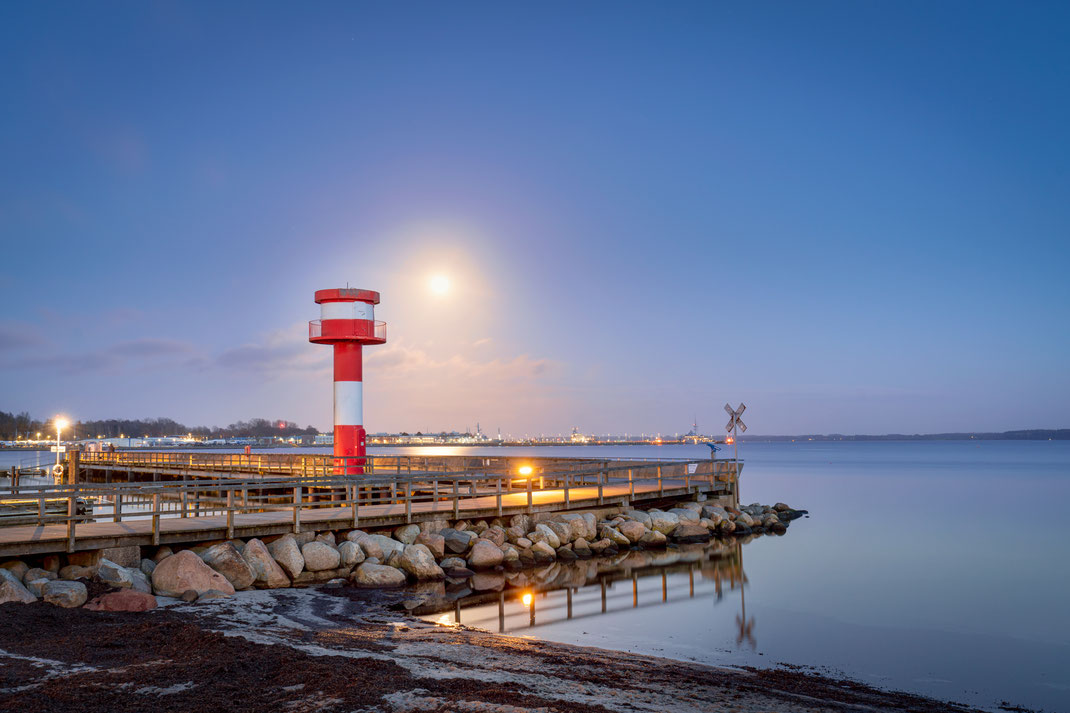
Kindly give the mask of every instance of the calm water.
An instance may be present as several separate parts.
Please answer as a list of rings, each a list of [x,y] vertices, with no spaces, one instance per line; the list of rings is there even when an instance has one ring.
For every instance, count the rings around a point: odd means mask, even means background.
[[[780,662],[831,669],[865,682],[993,708],[1003,701],[1047,711],[1070,711],[1070,442],[809,442],[744,445],[743,502],[784,502],[810,511],[811,517],[793,522],[786,537],[761,537],[727,556],[696,564],[694,573],[675,565],[659,570],[656,562],[621,561],[617,575],[636,565],[643,576],[611,582],[603,615],[600,585],[579,573],[572,582],[572,619],[568,618],[567,590],[536,596],[536,626],[514,592],[503,607],[504,629],[514,634],[724,665],[769,665]],[[404,449],[409,453],[496,453],[606,457],[709,456],[705,446],[513,448],[509,449]],[[462,622],[499,629],[499,604],[487,601],[461,611]],[[29,459],[34,455],[0,453],[0,464]],[[741,564],[745,586],[729,580]],[[557,571],[555,581],[569,580]]]
[[[691,598],[688,573],[666,574],[664,605],[660,572],[636,579],[637,609],[630,580],[613,584],[604,615],[597,583],[573,591],[573,619],[568,619],[564,591],[536,599],[536,626],[531,627],[527,609],[517,600],[507,601],[505,630],[522,635],[718,664],[765,665],[780,662],[833,669],[865,682],[993,708],[1003,701],[1051,711],[1070,711],[1070,479],[1070,443],[1064,442],[808,442],[746,445],[742,486],[743,502],[785,502],[811,511],[811,518],[794,521],[785,537],[762,537],[740,548],[745,587],[717,586],[707,570]],[[650,456],[703,456],[707,448],[655,447],[530,449],[531,454]],[[466,625],[478,620],[494,631],[499,627],[496,602],[461,613]]]

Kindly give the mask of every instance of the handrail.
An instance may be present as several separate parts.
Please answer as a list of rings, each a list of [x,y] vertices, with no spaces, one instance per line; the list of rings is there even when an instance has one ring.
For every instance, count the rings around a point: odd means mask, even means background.
[[[574,498],[602,506],[606,487],[616,488],[614,497],[621,497],[620,486],[626,484],[629,502],[637,493],[693,492],[697,483],[713,485],[719,478],[714,462],[708,459],[661,461],[613,461],[601,459],[557,463],[576,467],[534,471],[529,478],[510,473],[460,472],[393,472],[352,476],[332,474],[248,479],[225,478],[163,481],[148,483],[81,483],[0,488],[0,496],[37,502],[36,524],[67,523],[67,551],[74,551],[78,523],[88,522],[91,516],[77,513],[81,503],[110,506],[111,514],[97,514],[94,518],[119,522],[125,519],[152,518],[152,543],[159,544],[161,520],[224,515],[228,537],[232,536],[240,515],[269,512],[288,512],[294,532],[301,532],[301,512],[325,508],[348,509],[345,519],[355,528],[359,526],[360,508],[377,505],[404,505],[406,522],[412,522],[414,504],[432,502],[432,514],[459,520],[463,502],[493,498],[493,510],[502,517],[505,497],[526,494],[518,503],[513,501],[507,507],[533,513],[535,492],[556,492],[566,510]],[[45,513],[45,500],[67,499],[67,515]],[[476,510],[488,510],[485,502]]]

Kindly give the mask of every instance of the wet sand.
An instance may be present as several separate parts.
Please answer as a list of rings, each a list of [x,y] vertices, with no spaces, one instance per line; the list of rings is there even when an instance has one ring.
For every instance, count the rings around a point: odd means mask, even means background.
[[[241,593],[233,599],[192,605],[176,604],[141,614],[65,610],[42,603],[0,605],[0,710],[90,712],[137,711],[308,711],[471,712],[475,713],[689,711],[966,711],[974,709],[910,695],[876,690],[859,684],[792,669],[736,670],[429,624],[394,610],[411,593],[383,593],[346,589],[282,590]]]

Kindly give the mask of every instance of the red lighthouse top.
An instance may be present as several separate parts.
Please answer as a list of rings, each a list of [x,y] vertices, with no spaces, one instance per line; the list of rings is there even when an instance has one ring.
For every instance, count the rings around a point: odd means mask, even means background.
[[[309,322],[309,342],[324,344],[336,344],[346,342],[371,345],[386,343],[386,322],[374,321],[374,306],[380,302],[379,292],[353,288],[321,289],[315,293],[315,300],[321,307],[321,319]]]
[[[318,290],[315,294],[315,303],[320,304],[327,302],[360,301],[374,305],[380,303],[380,294],[375,291],[352,288],[338,288],[332,289]]]

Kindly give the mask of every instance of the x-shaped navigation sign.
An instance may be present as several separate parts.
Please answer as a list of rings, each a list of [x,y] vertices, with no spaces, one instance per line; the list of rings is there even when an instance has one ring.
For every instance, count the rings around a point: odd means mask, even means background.
[[[746,432],[746,426],[740,417],[747,407],[741,402],[737,410],[733,410],[730,405],[726,403],[724,407],[730,418],[729,422],[726,426],[726,431],[731,434],[737,426],[740,432]]]

